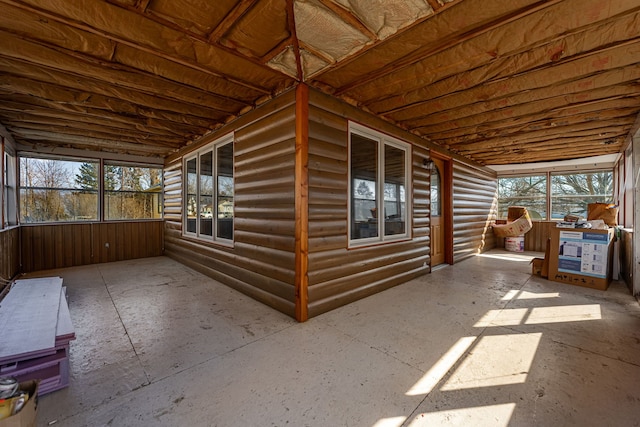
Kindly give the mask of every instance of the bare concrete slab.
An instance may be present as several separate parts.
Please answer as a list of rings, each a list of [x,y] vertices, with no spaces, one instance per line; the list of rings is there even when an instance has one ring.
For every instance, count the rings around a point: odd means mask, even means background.
[[[622,283],[614,282],[606,292],[552,282],[530,275],[530,258],[541,255],[494,251],[437,271],[300,324],[168,258],[160,257],[41,273],[62,276],[68,292],[70,310],[77,338],[71,345],[71,383],[69,387],[40,399],[38,425],[90,426],[367,426],[371,427],[426,426],[637,425],[640,418],[640,307]]]

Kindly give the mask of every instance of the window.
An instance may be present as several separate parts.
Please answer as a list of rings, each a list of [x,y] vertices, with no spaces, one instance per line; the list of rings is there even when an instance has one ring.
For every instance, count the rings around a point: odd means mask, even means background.
[[[228,136],[219,141],[204,147],[185,159],[184,163],[185,187],[185,200],[184,209],[185,215],[184,226],[185,234],[190,234],[202,239],[226,242],[233,240],[234,196],[233,157],[233,136]]]
[[[508,206],[525,206],[533,219],[562,219],[568,214],[573,214],[586,218],[588,203],[601,202],[610,203],[613,199],[613,171],[590,171],[589,172],[567,173],[550,173],[513,177],[503,177],[498,179],[498,218],[507,219]]]
[[[5,227],[13,225],[17,225],[18,216],[17,215],[17,203],[16,190],[17,186],[16,179],[17,181],[16,168],[16,157],[5,152],[4,157],[4,178],[3,182],[4,186],[4,225]]]
[[[106,220],[150,219],[162,217],[162,205],[161,201],[162,187],[162,169],[157,167],[135,166],[120,164],[105,163],[103,175],[104,189],[104,215]]]
[[[524,176],[518,177],[500,178],[498,181],[498,218],[507,219],[508,208],[511,206],[521,206],[526,207],[532,219],[547,219],[547,175],[542,175]]]
[[[551,174],[551,205],[552,219],[561,219],[568,214],[572,214],[587,218],[587,205],[596,202],[611,203],[613,200],[613,173],[610,171],[590,172],[564,174]]]
[[[350,216],[350,243],[356,245],[394,240],[409,237],[409,224],[407,200],[407,185],[409,181],[409,161],[410,145],[361,126],[351,123],[349,156],[350,188],[349,208]]]
[[[96,176],[99,165],[98,161],[84,161],[61,159],[50,159],[30,157],[21,157],[20,162],[20,220],[24,223],[74,221],[98,220],[98,180],[82,182],[81,178],[85,174]]]

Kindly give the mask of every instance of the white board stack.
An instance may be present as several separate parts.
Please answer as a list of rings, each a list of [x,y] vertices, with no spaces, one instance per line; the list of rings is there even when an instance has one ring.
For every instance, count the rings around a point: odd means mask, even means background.
[[[62,278],[56,277],[30,279],[17,280],[3,300],[0,301],[0,377],[9,376],[17,378],[19,382],[35,379],[40,380],[39,394],[45,394],[69,386],[69,357],[70,341],[75,339],[75,333],[71,320]]]

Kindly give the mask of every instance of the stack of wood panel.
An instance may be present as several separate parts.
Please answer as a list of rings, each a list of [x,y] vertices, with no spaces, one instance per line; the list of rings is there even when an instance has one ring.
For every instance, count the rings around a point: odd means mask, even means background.
[[[66,387],[69,383],[69,357],[70,341],[75,339],[75,333],[71,320],[62,278],[56,277],[17,280],[0,304],[0,376],[14,376],[19,382],[35,379],[40,380],[39,394],[45,394]]]

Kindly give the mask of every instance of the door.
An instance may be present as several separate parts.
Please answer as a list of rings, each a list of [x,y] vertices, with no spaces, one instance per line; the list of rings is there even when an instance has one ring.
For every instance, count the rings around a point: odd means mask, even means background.
[[[440,264],[444,263],[445,257],[445,232],[443,210],[444,200],[443,196],[444,176],[444,161],[437,159],[433,159],[433,166],[431,170],[430,192],[431,202],[430,218],[431,264],[432,268]]]

